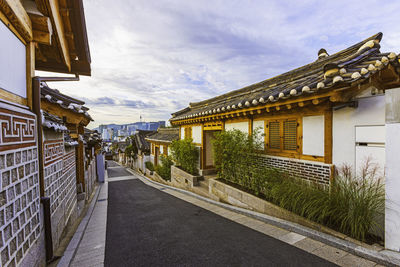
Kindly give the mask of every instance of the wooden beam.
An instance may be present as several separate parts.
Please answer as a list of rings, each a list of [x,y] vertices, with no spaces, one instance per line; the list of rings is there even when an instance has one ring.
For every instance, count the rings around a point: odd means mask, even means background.
[[[60,9],[57,0],[46,0],[48,4],[50,14],[50,18],[52,19],[54,27],[54,31],[56,36],[56,38],[59,44],[59,47],[63,60],[69,71],[71,70],[71,63],[68,45],[65,35],[64,28],[61,15],[60,14]]]
[[[15,28],[25,41],[27,43],[31,41],[33,37],[32,28],[32,24],[30,19],[28,15],[21,2],[22,1],[10,0],[0,0],[0,12],[4,13],[5,15],[11,23],[14,28]]]
[[[37,14],[27,12],[32,22],[33,37],[33,41],[37,42],[38,43],[47,45],[51,45],[52,35],[52,30],[51,21],[49,17],[42,16]]]
[[[26,73],[27,93],[27,103],[30,109],[34,108],[33,107],[33,89],[32,84],[33,86],[33,81],[32,79],[35,75],[35,43],[33,42],[29,42],[26,47]]]

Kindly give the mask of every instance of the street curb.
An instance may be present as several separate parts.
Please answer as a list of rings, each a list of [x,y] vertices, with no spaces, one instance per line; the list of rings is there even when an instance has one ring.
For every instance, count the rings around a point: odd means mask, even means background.
[[[88,209],[85,215],[81,221],[74,235],[70,241],[63,255],[57,265],[57,267],[69,267],[76,254],[76,252],[82,239],[93,212],[94,210],[95,205],[97,202],[100,191],[103,185],[103,183],[99,183],[99,185],[96,190],[95,196],[93,197]]]
[[[346,251],[350,253],[386,266],[394,266],[392,267],[400,266],[400,253],[387,250],[377,251],[361,246],[350,241],[341,239],[309,228],[301,225],[264,214],[257,212],[219,202],[196,194],[195,193],[171,186],[154,181],[134,170],[127,168],[127,170],[133,174],[139,175],[139,179],[145,182],[153,183],[153,184],[174,190],[207,202],[244,215],[263,221],[267,223],[305,236],[321,242],[333,247]]]

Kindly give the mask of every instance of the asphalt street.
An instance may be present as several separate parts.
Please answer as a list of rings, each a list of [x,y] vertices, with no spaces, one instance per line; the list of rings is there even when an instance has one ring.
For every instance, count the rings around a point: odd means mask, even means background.
[[[138,179],[109,182],[105,266],[336,266],[327,261],[288,244],[263,234],[170,195],[152,187],[146,185]],[[110,168],[109,177],[121,176],[124,172],[123,168]]]

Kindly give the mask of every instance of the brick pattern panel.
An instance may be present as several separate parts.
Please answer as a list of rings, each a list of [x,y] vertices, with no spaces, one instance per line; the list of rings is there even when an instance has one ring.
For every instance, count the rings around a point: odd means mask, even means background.
[[[40,218],[39,211],[40,207],[39,190],[38,163],[38,155],[36,137],[36,116],[29,111],[0,101],[0,209],[0,266],[17,266],[28,252],[31,247],[36,244],[40,234]]]
[[[0,242],[1,266],[13,266],[20,262],[31,246],[35,243],[38,238],[40,233],[39,198],[37,147],[29,147],[27,148],[0,152],[0,170],[1,174],[0,189]]]
[[[333,165],[324,163],[316,162],[294,159],[264,155],[256,157],[256,162],[259,166],[263,166],[275,168],[280,169],[296,177],[304,179],[311,182],[326,186],[330,186],[330,180],[332,168]]]
[[[52,232],[54,250],[58,247],[63,231],[76,205],[76,177],[75,150],[72,149],[67,152],[65,150],[63,140],[53,140],[51,141],[46,141],[44,144],[45,149],[44,154],[48,164],[45,167],[44,173],[45,189],[45,196],[50,197],[51,208]],[[60,157],[60,152],[63,155]]]
[[[63,185],[64,190],[63,194],[64,194],[63,202],[65,203],[65,220],[67,223],[72,212],[77,200],[76,175],[75,154],[75,150],[74,149],[64,155],[63,160],[63,180],[65,181]]]
[[[88,199],[93,191],[96,180],[97,175],[95,174],[97,173],[96,166],[96,162],[95,158],[94,158],[87,167],[87,168],[85,171],[85,182],[86,198]]]

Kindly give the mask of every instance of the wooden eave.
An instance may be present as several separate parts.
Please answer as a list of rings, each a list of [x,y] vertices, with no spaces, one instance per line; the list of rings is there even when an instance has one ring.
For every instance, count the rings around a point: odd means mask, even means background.
[[[70,124],[86,126],[90,123],[90,119],[89,119],[83,114],[74,112],[68,109],[65,109],[54,103],[51,103],[45,100],[41,100],[41,108],[47,112],[51,114],[55,115],[66,120],[65,123]]]
[[[41,44],[39,43],[36,48],[36,69],[39,70],[66,73],[70,73],[91,76],[91,70],[90,65],[91,61],[87,37],[86,26],[83,7],[82,0],[35,0],[37,6],[40,12],[50,18],[53,30],[51,45]]]
[[[369,79],[354,83],[349,86],[332,89],[323,93],[317,93],[307,96],[303,95],[285,100],[280,100],[274,103],[269,103],[252,107],[232,110],[228,112],[223,112],[215,114],[177,120],[170,120],[171,125],[175,126],[203,122],[223,120],[233,119],[242,117],[249,117],[262,114],[271,116],[283,111],[294,110],[300,111],[305,107],[312,108],[316,106],[325,105],[329,107],[336,104],[348,102],[356,95],[370,86],[374,86],[381,90],[391,89],[400,86],[400,76],[394,68],[389,65],[389,67],[377,73]]]

